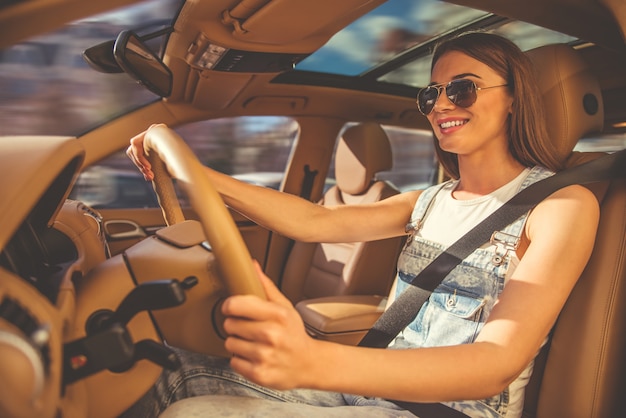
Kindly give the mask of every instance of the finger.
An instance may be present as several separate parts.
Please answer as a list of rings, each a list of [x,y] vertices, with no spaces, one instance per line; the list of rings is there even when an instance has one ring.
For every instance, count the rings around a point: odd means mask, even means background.
[[[276,286],[274,282],[265,274],[257,261],[253,259],[253,263],[259,277],[263,286],[268,300],[275,302],[285,307],[292,307],[293,305],[291,301],[288,300]]]
[[[268,373],[264,373],[259,366],[258,362],[251,361],[247,358],[236,355],[233,355],[230,360],[230,365],[233,370],[246,378],[251,381],[264,386],[269,387],[271,382],[266,381],[262,378]]]
[[[270,345],[276,345],[276,342],[280,340],[280,335],[283,329],[283,326],[272,321],[258,321],[231,317],[227,317],[223,323],[224,329],[228,335],[252,342]]]
[[[230,366],[234,371],[251,380],[251,376],[254,371],[254,366],[248,359],[235,355],[233,355],[230,360]]]
[[[254,328],[261,326],[259,322],[251,321],[247,319],[242,319],[234,317],[226,317],[223,323],[223,327],[227,334],[227,335],[232,336],[251,341],[256,339],[254,336]]]
[[[151,169],[151,165],[149,161],[146,156],[144,149],[145,137],[147,130],[138,134],[130,139],[130,145],[127,149],[126,153],[133,162],[140,170],[144,176],[145,180],[150,181],[154,179],[154,174]]]
[[[263,346],[258,345],[241,340],[234,339],[225,344],[233,351],[228,350],[232,353],[230,364],[232,369],[250,380],[264,386],[276,386],[272,375],[277,375],[271,371],[276,370],[274,362],[275,357],[272,350],[265,350]]]
[[[224,343],[224,347],[227,351],[233,355],[251,362],[258,362],[259,350],[260,346],[256,342],[250,341],[240,338],[237,336],[228,336]]]
[[[144,150],[145,138],[147,131],[143,131],[130,139],[130,146],[129,148],[132,154],[139,163],[144,167],[150,169],[151,165],[147,158]]]
[[[254,295],[234,295],[226,299],[222,306],[222,313],[228,317],[233,317],[256,321],[268,320],[276,317],[275,309],[285,309],[274,302],[264,300]]]

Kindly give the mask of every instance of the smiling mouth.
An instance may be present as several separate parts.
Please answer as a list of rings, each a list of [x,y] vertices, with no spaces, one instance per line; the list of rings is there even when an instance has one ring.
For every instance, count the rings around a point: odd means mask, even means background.
[[[463,125],[467,123],[469,121],[465,120],[456,120],[452,121],[449,121],[439,124],[439,127],[442,129],[446,129]]]

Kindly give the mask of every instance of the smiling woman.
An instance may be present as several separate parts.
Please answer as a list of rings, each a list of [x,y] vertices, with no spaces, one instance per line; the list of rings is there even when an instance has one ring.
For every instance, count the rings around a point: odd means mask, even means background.
[[[441,409],[474,417],[522,417],[525,387],[533,370],[534,359],[591,254],[599,213],[596,199],[586,188],[571,186],[558,191],[499,231],[514,242],[502,253],[493,238],[489,245],[474,249],[434,287],[421,308],[393,335],[377,346],[388,350],[372,351],[369,345],[348,347],[311,338],[296,308],[258,267],[266,298],[238,294],[227,298],[221,308],[226,336],[225,347],[233,356],[228,363],[180,351],[181,370],[164,373],[152,390],[123,416],[160,413],[163,398],[182,400],[189,393],[212,395],[232,395],[293,403],[291,411],[297,411],[301,403],[318,408],[312,416],[325,416],[324,408],[347,408],[346,414],[377,417],[411,416],[411,412],[425,413],[424,402],[437,401]],[[430,187],[423,192],[409,192],[365,205],[353,203],[328,208],[269,189],[250,186],[207,168],[206,174],[228,206],[279,234],[304,242],[366,242],[410,234],[397,262],[397,274],[390,297],[396,307],[413,285],[412,280],[444,254],[454,257],[453,243],[520,191],[554,174],[560,164],[555,146],[550,146],[541,106],[535,104],[541,97],[532,62],[514,43],[495,34],[468,32],[439,43],[434,54],[430,80],[462,80],[494,86],[510,83],[507,89],[491,90],[461,103],[445,97],[435,97],[428,119],[435,134],[437,147],[456,165],[443,164],[454,180]],[[165,125],[155,125],[131,138],[127,154],[147,178],[155,177],[146,149],[168,131]],[[570,223],[580,215],[590,220],[572,234]],[[259,405],[261,413],[272,413],[271,402]],[[219,414],[234,412],[224,404],[213,411]],[[485,161],[498,161],[498,166],[485,171]],[[333,370],[320,372],[327,363],[334,364]],[[567,244],[573,236],[578,243],[574,249]],[[293,364],[300,366],[300,373],[293,373]],[[528,98],[531,106],[520,102]],[[529,318],[526,308],[534,312]]]
[[[436,407],[482,418],[610,418],[624,416],[626,328],[625,195],[624,180],[562,189],[508,227],[501,228],[447,278],[387,349],[354,347],[401,290],[414,289],[409,280],[464,231],[518,190],[554,171],[624,148],[626,135],[626,27],[621,0],[343,0],[32,0],[0,2],[0,321],[0,417],[99,418],[183,415],[191,404],[203,415],[259,416],[265,410],[272,416],[408,416],[395,401],[437,401]],[[178,161],[210,177],[172,169],[179,194],[157,200],[150,185],[124,153],[133,137],[139,142],[147,131],[151,141],[181,136],[201,165],[187,152]],[[150,92],[125,60],[115,60],[116,39],[134,32],[134,58],[158,64],[172,87]],[[503,36],[517,46],[500,57],[492,46],[479,54],[467,44],[433,58],[434,47],[459,45],[459,33]],[[242,293],[231,267],[250,266],[251,258],[261,267],[245,284],[262,282],[268,299]],[[371,175],[364,161],[390,160],[367,132],[390,139],[393,168]],[[336,170],[341,174],[330,200],[342,204],[329,209],[318,205]],[[386,257],[380,250],[390,236],[407,244]],[[390,182],[404,192],[382,200],[374,195]],[[221,246],[240,233],[246,247]],[[595,244],[593,236],[596,199],[601,211]],[[528,64],[521,56],[529,56],[536,72],[516,73]],[[531,124],[547,118],[547,134]],[[558,150],[555,163],[553,150],[532,141],[551,142]],[[537,76],[541,95],[527,90]],[[214,395],[228,386],[238,395]],[[209,178],[227,205],[206,185]],[[365,187],[377,201],[365,204]],[[233,220],[237,230],[222,232]]]

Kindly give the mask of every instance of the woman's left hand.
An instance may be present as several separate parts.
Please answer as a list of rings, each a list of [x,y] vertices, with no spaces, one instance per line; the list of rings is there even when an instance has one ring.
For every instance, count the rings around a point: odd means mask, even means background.
[[[234,370],[255,383],[278,389],[287,389],[299,387],[303,383],[301,380],[311,368],[315,369],[313,362],[315,340],[307,334],[302,319],[291,303],[262,271],[259,265],[255,262],[255,267],[266,292],[267,301],[252,295],[238,295],[230,297],[223,304],[222,311],[226,317],[224,328],[229,335],[225,342],[226,349],[233,354],[230,364]]]

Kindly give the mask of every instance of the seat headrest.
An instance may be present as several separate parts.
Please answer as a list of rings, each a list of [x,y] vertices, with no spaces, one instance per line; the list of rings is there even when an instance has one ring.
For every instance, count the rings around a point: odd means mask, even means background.
[[[569,155],[580,138],[591,132],[602,130],[604,118],[604,110],[599,82],[592,73],[586,63],[575,49],[565,44],[552,44],[539,47],[525,52],[535,65],[538,83],[543,96],[545,107],[548,133],[558,152],[561,160],[565,160]]]
[[[392,169],[392,156],[390,142],[385,132],[379,124],[368,122],[347,128],[339,141],[335,157],[335,175],[337,187],[343,192],[353,195],[358,195],[364,193],[375,178],[376,173]]]

